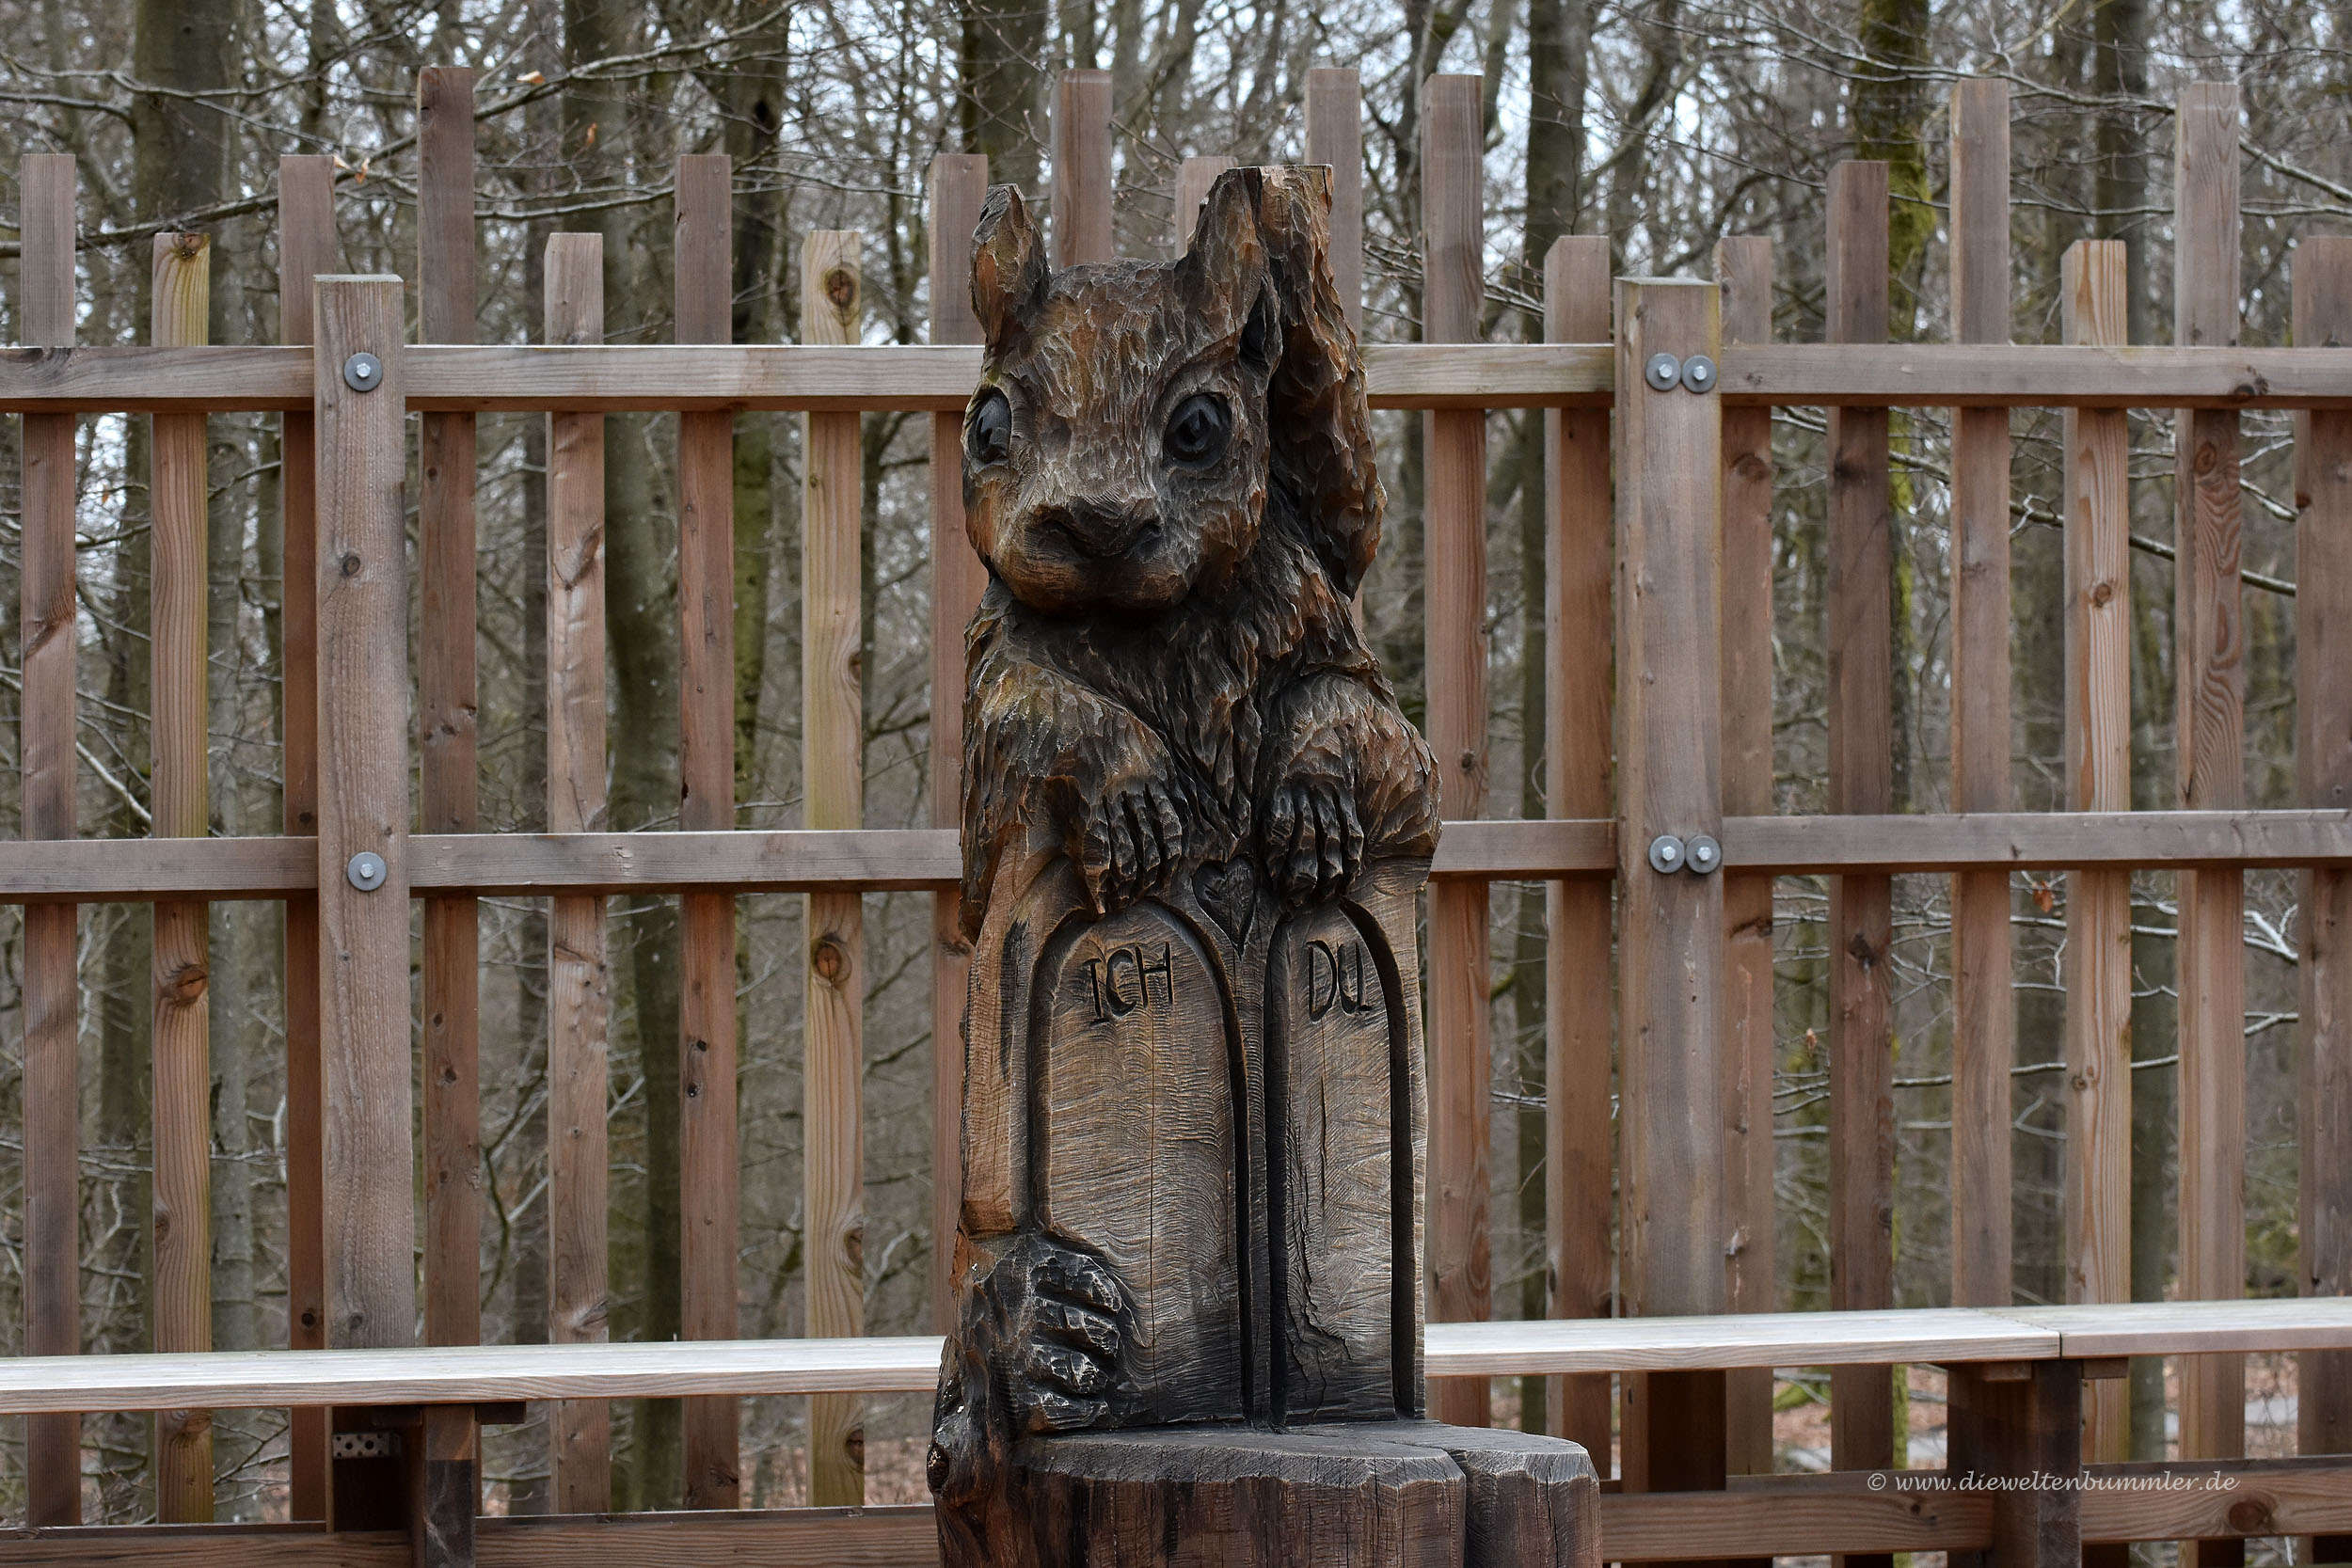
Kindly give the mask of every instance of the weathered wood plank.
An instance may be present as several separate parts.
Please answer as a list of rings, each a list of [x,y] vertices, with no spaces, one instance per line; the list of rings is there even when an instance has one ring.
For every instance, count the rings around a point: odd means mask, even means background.
[[[861,904],[855,893],[811,894],[807,905],[803,1110],[809,1332],[818,1336],[857,1336],[864,1324],[862,1071],[864,957]],[[862,605],[862,454],[857,416],[826,412],[807,416],[803,450],[803,817],[811,830],[859,828],[863,803]],[[803,244],[802,328],[804,341],[854,342],[862,325],[861,234],[820,230]],[[862,1409],[855,1398],[812,1399],[810,1410],[811,1501],[821,1506],[859,1504],[864,1498]]]
[[[1547,1313],[1561,1318],[1608,1317],[1613,1307],[1614,1268],[1612,1160],[1613,1037],[1610,989],[1591,983],[1588,960],[1612,943],[1612,885],[1606,873],[1552,882],[1547,891],[1546,1206],[1550,1282]],[[1547,804],[1550,810],[1598,820],[1613,811],[1613,745],[1612,702],[1613,547],[1609,414],[1603,409],[1544,414],[1547,498]],[[1567,235],[1555,242],[1545,261],[1546,336],[1557,339],[1608,337],[1611,301],[1607,239]],[[1612,1448],[1612,1383],[1601,1376],[1558,1380],[1548,1389],[1552,1433],[1583,1444],[1604,1467]],[[1457,832],[1440,841],[1449,850],[1464,848],[1473,836]]]
[[[1733,1311],[1770,1311],[1774,1298],[1772,1087],[1775,1058],[1772,879],[1756,874],[1724,877],[1724,1112],[1725,1130],[1726,1306]],[[1774,477],[1770,409],[1742,407],[1723,413],[1721,644],[1724,810],[1763,816],[1773,812],[1772,675],[1773,610],[1772,515]],[[1724,346],[1771,341],[1772,255],[1768,238],[1742,235],[1719,242],[1715,256]],[[1770,1370],[1743,1370],[1726,1377],[1727,1466],[1734,1473],[1769,1473],[1772,1467]]]
[[[158,1351],[203,1351],[211,1344],[210,1225],[211,1095],[208,1004],[209,915],[204,902],[159,900],[153,911],[151,1020],[152,1223],[151,1337]],[[151,831],[156,837],[201,838],[208,833],[207,601],[208,453],[203,415],[157,415],[151,436],[152,660]],[[153,251],[151,338],[160,348],[203,343],[208,331],[210,237],[197,234],[160,234]],[[153,1451],[158,1517],[168,1522],[201,1522],[213,1514],[211,1422],[199,1411],[158,1413]]]
[[[594,895],[557,896],[550,901],[548,1008],[549,1341],[602,1344],[609,1337],[607,1311],[609,974],[605,901]],[[604,536],[604,420],[589,413],[550,415],[548,441],[548,821],[559,832],[596,832],[607,821]],[[556,1507],[564,1511],[599,1512],[610,1506],[610,1410],[602,1400],[568,1400],[555,1406],[551,1441]],[[546,245],[544,336],[550,342],[595,341],[604,330],[600,235],[556,234]]]
[[[1112,83],[1109,71],[1090,69],[1066,69],[1058,76],[1052,116],[1052,255],[1056,268],[1114,260],[1116,250],[1112,218]]]
[[[1952,1300],[1959,1305],[2004,1306],[2010,1298],[2010,1069],[2015,1055],[2010,873],[2001,870],[1962,873],[1952,887],[1953,1043],[1951,1208]],[[2010,432],[2006,409],[1959,409],[1953,415],[1951,468],[1952,542],[1951,806],[1960,812],[2006,811],[2010,803]],[[2010,337],[2010,95],[2007,82],[1988,78],[1956,83],[1951,101],[1951,271],[1955,340],[2005,344]]]
[[[963,637],[986,583],[986,571],[967,535],[961,486],[961,419],[943,412],[932,417],[930,484],[931,529],[931,612],[930,820],[934,830],[953,832],[960,823],[963,757]],[[961,1030],[969,983],[970,947],[961,930],[960,856],[951,850],[950,886],[933,897],[932,1006],[933,1093],[931,1279],[934,1327],[944,1333],[954,1322],[954,1237],[961,1205],[961,1133],[963,1058]],[[985,155],[948,153],[935,156],[930,168],[931,343],[978,343],[982,333],[969,299],[971,243],[989,182]]]
[[[1994,1563],[2002,1568],[2074,1568],[2082,1561],[2081,1489],[2074,1484],[2082,1472],[2082,1374],[2078,1362],[2036,1361],[2018,1370],[1973,1365],[1952,1367],[1949,1378],[1948,1453],[1952,1470],[2009,1481],[1992,1490],[1993,1516],[1989,1554],[1960,1559],[1969,1568]]]
[[[2300,1287],[2308,1296],[2352,1296],[2352,874],[2329,867],[2306,873],[2300,897],[2298,1109]],[[2298,793],[2304,806],[2322,809],[2352,807],[2352,415],[2331,411],[2307,415],[2296,432],[2296,636],[2298,688],[2296,749]],[[2352,342],[2352,239],[2312,236],[2298,243],[2294,261],[2294,339],[2299,345]],[[2302,1357],[2297,1410],[2298,1448],[2306,1454],[2352,1452],[2352,1356],[2314,1352]],[[2352,1539],[2319,1542],[2314,1558],[2352,1556]]]
[[[2245,1275],[2244,1165],[2246,1146],[2242,874],[2215,868],[2182,875],[2178,893],[2180,1296],[2190,1299],[2230,1299],[2243,1295]],[[2176,414],[2175,633],[2176,746],[2181,806],[2227,810],[2245,803],[2238,417],[2232,411],[2183,411]],[[2191,345],[2234,345],[2239,323],[2239,97],[2235,84],[2199,83],[2185,90],[2176,122],[2175,341]],[[2236,1356],[2216,1356],[2184,1363],[2181,1373],[2181,1453],[2184,1458],[2232,1458],[2244,1452],[2244,1367]],[[2242,1561],[2235,1546],[2200,1552],[2199,1561]]]
[[[27,908],[24,926],[24,1351],[36,1354],[72,1354],[80,1345],[77,911],[69,908]],[[22,435],[20,732],[23,832],[27,840],[73,838],[75,832],[76,735],[75,429],[70,414],[25,415]],[[28,342],[63,347],[74,337],[75,162],[71,154],[35,153],[22,159],[18,320]],[[35,1417],[26,1432],[26,1514],[35,1526],[76,1525],[81,1518],[80,1423],[76,1415]]]
[[[1603,1551],[1611,1560],[1674,1561],[1727,1558],[1966,1549],[1990,1543],[1994,1507],[1989,1498],[1962,1493],[1899,1492],[1756,1491],[1745,1489],[1724,1493],[1605,1494],[1599,1500]]]
[[[411,1141],[407,877],[408,803],[405,737],[382,719],[404,706],[407,688],[404,410],[401,397],[402,285],[398,278],[327,277],[314,285],[318,470],[327,481],[318,496],[319,734],[319,874],[328,1343],[352,1348],[404,1344],[415,1332],[417,1307],[412,1243],[415,1168]],[[341,372],[349,356],[363,351],[378,356],[380,386],[364,393],[345,386]],[[381,858],[381,884],[366,892],[346,872],[362,852]]]
[[[320,1052],[320,949],[316,846],[318,754],[316,421],[308,405],[281,416],[282,657],[280,707],[283,845],[304,885],[287,892],[284,914],[283,976],[286,1037],[287,1307],[289,1345],[297,1350],[324,1349],[326,1343],[323,1064]],[[308,344],[312,335],[313,279],[337,270],[331,154],[282,156],[279,165],[278,230],[280,335],[289,344]],[[314,1407],[290,1411],[290,1513],[296,1520],[326,1519],[329,1507],[329,1425],[326,1410]]]
[[[1617,670],[1619,958],[1622,1311],[1631,1317],[1722,1310],[1726,1294],[1722,1049],[1724,879],[1652,870],[1646,847],[1658,835],[1721,834],[1720,595],[1721,402],[1709,395],[1650,389],[1639,377],[1652,354],[1717,356],[1720,346],[1719,291],[1709,284],[1619,281],[1616,297],[1620,380],[1644,388],[1619,409],[1616,436]],[[1723,1484],[1724,1387],[1719,1372],[1628,1379],[1620,1471],[1629,1491],[1713,1489]]]
[[[980,351],[961,345],[730,345],[715,347],[628,344],[557,346],[440,345],[415,349],[408,398],[412,410],[474,412],[684,410],[877,411],[898,409],[960,413],[977,380]],[[277,347],[217,347],[165,353],[151,348],[85,347],[67,350],[0,349],[0,412],[209,411],[308,408],[310,364]],[[1368,387],[1374,407],[1596,406],[1609,402],[1608,344],[1373,344],[1365,347]],[[2297,359],[2296,385],[2328,391],[2320,373],[2305,373]],[[2010,401],[2051,401],[2025,389]],[[2336,362],[2339,387],[2351,355]]]
[[[737,1115],[736,905],[729,892],[695,892],[681,898],[680,1114],[681,1334],[692,1339],[732,1339],[738,1330],[739,1143]],[[735,827],[736,703],[733,415],[690,412],[679,417],[678,443],[681,829],[723,832]],[[733,331],[731,159],[723,153],[680,156],[675,175],[675,331],[680,342],[725,343]],[[739,1412],[732,1400],[697,1400],[683,1410],[685,1504],[690,1508],[733,1509],[740,1503]]]
[[[1891,884],[1884,876],[1851,873],[1832,882],[1829,911],[1831,1106],[1830,1234],[1832,1307],[1860,1310],[1892,1306],[1894,1145],[1889,956],[1892,941]],[[1828,533],[1829,805],[1833,815],[1891,812],[1892,529],[1887,414],[1883,408],[1842,407],[1831,412],[1828,440],[1831,467]],[[1888,182],[1884,164],[1853,160],[1833,169],[1829,198],[1828,338],[1837,343],[1883,341],[1888,328]],[[1833,1449],[1838,1468],[1876,1468],[1892,1464],[1892,1380],[1882,1369],[1850,1369],[1833,1374]]]
[[[1724,404],[1993,407],[2341,408],[2352,404],[2352,349],[1927,344],[1764,344],[1734,349],[1720,369]],[[889,344],[843,349],[770,344],[688,349],[673,345],[437,345],[413,349],[408,400],[412,410],[474,412],[722,410],[960,412],[978,376],[977,347]],[[166,352],[150,347],[86,346],[70,349],[0,348],[0,413],[297,411],[308,407],[310,363],[279,346],[224,346]],[[1612,387],[1608,344],[1369,343],[1364,347],[1370,401],[1375,408],[1571,407],[1607,405]]]
[[[481,1147],[479,1043],[479,905],[463,895],[424,900],[421,984],[423,1008],[424,1334],[431,1344],[472,1343],[480,1338]],[[477,445],[473,415],[432,412],[420,419],[418,712],[420,727],[420,824],[426,832],[470,834],[478,826],[475,505]],[[476,319],[473,71],[458,67],[427,67],[419,71],[418,335],[421,341],[470,342]]]
[[[1490,1025],[1486,889],[1474,883],[1433,886],[1427,907],[1429,968],[1425,982],[1429,1037],[1426,1255],[1428,1313],[1431,1321],[1478,1321],[1490,1316],[1492,1292],[1488,1237]],[[1424,418],[1427,738],[1438,759],[1443,810],[1449,817],[1482,816],[1487,785],[1487,641],[1486,626],[1486,425],[1481,414],[1448,411]],[[1472,341],[1479,335],[1484,289],[1482,81],[1473,75],[1436,75],[1425,84],[1422,147],[1424,250],[1423,336],[1429,341]],[[1439,1384],[1430,1390],[1430,1415],[1448,1425],[1484,1425],[1488,1421],[1488,1388],[1481,1384]]]
[[[1306,161],[1330,167],[1329,258],[1334,284],[1351,328],[1362,337],[1363,222],[1362,109],[1359,70],[1352,67],[1317,67],[1308,71],[1304,104]]]
[[[2116,1302],[2130,1296],[2131,1079],[2130,1072],[2131,948],[2128,870],[2106,868],[2073,872],[2067,898],[2066,1286],[2071,1302]],[[2130,597],[2126,416],[2122,410],[2069,410],[2064,421],[2066,698],[2069,741],[2065,762],[2068,804],[2077,810],[2117,812],[2130,809]],[[2070,341],[2120,342],[2126,329],[2125,252],[2121,241],[2086,241],[2069,247],[2063,261],[2062,329]],[[2109,1379],[2087,1392],[2086,1456],[2099,1462],[2128,1457],[2128,1386]],[[1997,1106],[2006,1123],[2010,1096],[2004,1084]],[[1983,1117],[1993,1107],[1972,1103],[1967,1114]]]

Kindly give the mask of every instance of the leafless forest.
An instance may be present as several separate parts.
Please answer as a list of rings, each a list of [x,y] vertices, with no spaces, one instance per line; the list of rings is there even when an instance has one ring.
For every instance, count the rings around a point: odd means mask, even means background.
[[[920,342],[927,321],[925,168],[937,151],[987,152],[993,176],[1041,192],[1051,74],[1073,63],[1113,73],[1121,250],[1166,253],[1181,158],[1298,159],[1307,69],[1359,65],[1365,88],[1369,336],[1419,336],[1418,84],[1438,70],[1485,76],[1489,336],[1536,337],[1541,256],[1562,232],[1609,234],[1622,273],[1705,273],[1718,237],[1765,233],[1776,242],[1780,336],[1820,336],[1823,180],[1840,158],[1892,165],[1896,335],[1947,334],[1946,98],[1957,75],[2001,75],[2015,92],[2015,335],[2055,341],[2059,253],[2087,235],[2128,243],[2133,341],[2169,340],[2172,101],[2189,80],[2238,80],[2247,102],[2244,341],[2284,342],[2292,240],[2352,222],[2352,4],[2314,0],[0,0],[0,291],[15,335],[15,153],[65,150],[79,157],[85,344],[147,341],[151,235],[188,228],[214,235],[213,342],[278,341],[274,185],[280,153],[332,152],[346,266],[415,275],[415,69],[478,68],[482,341],[534,341],[546,236],[600,231],[614,341],[669,341],[670,178],[681,151],[734,155],[736,340],[796,338],[801,240],[814,230],[862,230],[868,338]],[[284,1343],[283,1031],[278,910],[216,905],[212,926],[215,1344],[225,1349]],[[81,915],[84,1343],[95,1352],[145,1346],[150,911],[92,904]],[[210,665],[214,832],[278,832],[281,546],[276,418],[213,419]],[[114,416],[80,422],[80,820],[86,835],[140,836],[148,828],[146,420]],[[674,902],[613,906],[613,1337],[660,1339],[677,1333],[677,927]],[[867,898],[866,1177],[869,1333],[930,1330],[930,910],[922,895]],[[483,911],[485,1338],[545,1335],[546,907],[509,899]],[[612,827],[674,826],[676,722],[673,443],[666,418],[614,418],[608,470]],[[482,420],[479,627],[483,828],[528,831],[545,819],[545,420]],[[789,1336],[801,1327],[800,897],[747,898],[741,926],[742,1333]],[[739,823],[800,824],[799,418],[753,414],[737,428]],[[928,420],[865,418],[866,823],[922,826],[927,816]],[[1898,879],[1899,1303],[1946,1300],[1949,1027],[1947,879]],[[1498,883],[1494,897],[1495,1314],[1542,1311],[1543,890]],[[1942,415],[1896,417],[1897,809],[1942,810],[1947,786],[1947,435]],[[1539,422],[1499,413],[1489,428],[1494,815],[1544,816]],[[1825,1302],[1826,1063],[1820,883],[1791,879],[1780,889],[1779,1223],[1782,1304]],[[2269,871],[2249,877],[2249,1290],[2294,1290],[2296,883]],[[1822,421],[1803,408],[1780,415],[1775,729],[1781,809],[1821,810],[1825,703]],[[2058,1300],[2063,880],[2017,878],[2017,1294]],[[2021,411],[2014,423],[2015,784],[2019,809],[2057,808],[2062,773],[2057,415]],[[2247,416],[2248,805],[2294,804],[2291,421]],[[2141,877],[2136,894],[2134,1293],[2162,1295],[2172,1244],[2171,879]],[[2170,421],[2134,416],[2137,804],[2172,803]],[[1391,528],[1365,613],[1411,712],[1422,701],[1418,421],[1381,415]],[[0,1349],[18,1333],[21,923],[0,910]],[[17,426],[0,429],[0,833],[16,833]],[[615,1413],[620,1507],[674,1506],[680,1486],[675,1406]],[[92,1521],[151,1517],[145,1418],[90,1419]],[[283,1511],[283,1430],[277,1416],[220,1422],[225,1513]],[[793,1401],[746,1405],[747,1504],[799,1497]],[[878,1502],[920,1486],[903,1456],[929,1409],[908,1399],[868,1412]],[[527,1427],[492,1444],[493,1507],[544,1507],[544,1434]],[[14,1430],[0,1440],[0,1511],[22,1507]],[[2161,1404],[2139,1385],[2137,1446],[2161,1453]]]

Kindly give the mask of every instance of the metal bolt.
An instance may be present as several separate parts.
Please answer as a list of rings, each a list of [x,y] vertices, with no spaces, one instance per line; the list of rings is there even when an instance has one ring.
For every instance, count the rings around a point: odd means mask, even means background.
[[[374,355],[363,351],[351,355],[345,361],[342,373],[347,386],[357,391],[364,393],[374,390],[382,382],[383,372],[381,362]]]
[[[1645,365],[1645,380],[1652,389],[1662,392],[1674,390],[1680,383],[1682,374],[1682,363],[1673,355],[1661,352],[1650,356]]]
[[[1683,869],[1685,858],[1685,846],[1681,838],[1669,834],[1655,837],[1648,847],[1647,858],[1654,870],[1662,875],[1671,874]]]
[[[1707,834],[1697,834],[1687,841],[1686,851],[1689,869],[1697,875],[1706,875],[1719,868],[1722,859],[1722,851],[1718,841]]]
[[[1683,361],[1681,369],[1681,384],[1692,393],[1707,393],[1715,389],[1718,378],[1716,365],[1708,356],[1695,355]]]
[[[346,876],[352,886],[362,892],[373,892],[383,885],[387,877],[387,865],[382,856],[372,851],[362,851],[353,856],[347,863]]]

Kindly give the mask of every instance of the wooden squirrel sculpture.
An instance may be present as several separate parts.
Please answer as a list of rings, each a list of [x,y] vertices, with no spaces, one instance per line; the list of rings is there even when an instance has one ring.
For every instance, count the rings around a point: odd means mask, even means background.
[[[1188,1527],[1165,1519],[1136,1552],[1090,1543],[1040,1478],[1072,1445],[1136,1440],[1113,1465],[1230,1473],[1239,1450],[1325,1421],[1413,1421],[1422,1405],[1418,1203],[1422,1089],[1414,907],[1439,831],[1434,761],[1363,643],[1350,603],[1377,546],[1382,511],[1360,355],[1328,272],[1327,169],[1240,167],[1217,179],[1183,258],[1053,269],[1018,192],[993,188],[977,231],[971,289],[987,346],[962,443],[968,530],[991,578],[967,637],[963,915],[975,956],[967,1022],[959,1316],[943,1364],[929,1465],[946,1564],[1157,1561]]]

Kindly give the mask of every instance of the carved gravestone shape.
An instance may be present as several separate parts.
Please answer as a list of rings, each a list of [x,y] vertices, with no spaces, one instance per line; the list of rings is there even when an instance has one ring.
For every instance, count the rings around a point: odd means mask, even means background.
[[[1414,911],[1438,831],[1433,761],[1363,643],[1350,603],[1377,546],[1382,506],[1359,356],[1327,268],[1327,170],[1245,167],[1217,180],[1184,258],[1053,269],[1017,191],[992,190],[976,236],[972,295],[988,341],[962,455],[969,530],[991,579],[967,638],[963,915],[974,956],[967,1018],[959,1319],[943,1367],[930,1470],[948,1564],[1323,1560],[1516,1564],[1589,1556],[1591,1466],[1574,1445],[1421,1422],[1422,1049]]]

